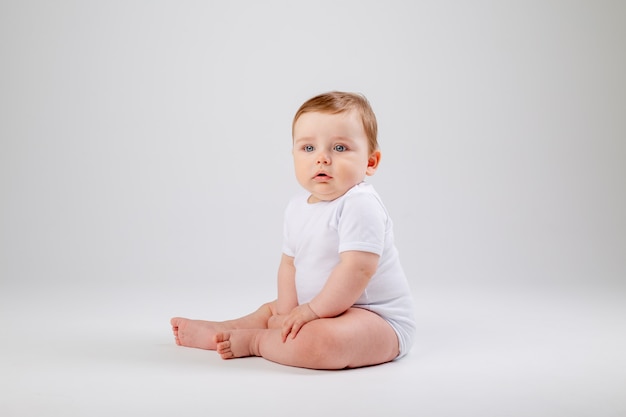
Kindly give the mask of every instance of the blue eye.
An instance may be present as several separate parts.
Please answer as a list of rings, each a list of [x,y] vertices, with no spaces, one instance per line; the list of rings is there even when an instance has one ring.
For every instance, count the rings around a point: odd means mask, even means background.
[[[343,152],[347,150],[347,148],[343,145],[335,145],[334,150],[338,152]]]
[[[303,148],[304,151],[307,152],[312,152],[314,149],[315,148],[311,145],[305,145]]]

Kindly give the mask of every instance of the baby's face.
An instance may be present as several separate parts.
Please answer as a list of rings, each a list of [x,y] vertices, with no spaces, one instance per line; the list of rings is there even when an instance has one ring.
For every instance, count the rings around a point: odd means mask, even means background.
[[[308,202],[330,201],[340,197],[355,185],[363,181],[366,175],[373,175],[380,159],[380,151],[369,152],[367,138],[360,118],[356,110],[342,113],[334,114],[311,112],[302,114],[294,125],[294,132],[293,153],[296,177],[298,181],[311,195]]]

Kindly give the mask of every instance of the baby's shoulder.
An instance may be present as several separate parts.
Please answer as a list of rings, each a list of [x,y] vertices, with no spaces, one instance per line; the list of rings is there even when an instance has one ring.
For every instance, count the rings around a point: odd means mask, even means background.
[[[380,197],[372,185],[364,182],[352,187],[344,197],[344,203],[353,203],[357,201],[362,204],[375,204],[379,205],[384,206],[382,201]]]
[[[338,214],[341,215],[347,212],[352,213],[368,213],[386,218],[388,217],[388,213],[380,197],[372,185],[366,183],[362,183],[352,188],[348,193],[345,194],[341,205],[338,209]]]

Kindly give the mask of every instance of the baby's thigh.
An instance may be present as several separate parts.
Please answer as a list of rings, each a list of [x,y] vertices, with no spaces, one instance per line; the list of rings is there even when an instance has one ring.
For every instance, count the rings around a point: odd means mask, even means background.
[[[399,352],[399,345],[397,335],[389,323],[377,314],[361,308],[351,308],[342,315],[334,318],[316,320],[307,324],[311,331],[318,334],[312,336],[320,337],[328,343],[329,349],[339,355],[347,355],[348,367],[355,367],[371,365],[387,362],[396,358]]]

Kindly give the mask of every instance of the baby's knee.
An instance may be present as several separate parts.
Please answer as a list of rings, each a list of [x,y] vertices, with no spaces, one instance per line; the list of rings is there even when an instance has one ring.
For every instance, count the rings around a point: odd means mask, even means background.
[[[284,316],[272,315],[268,320],[268,321],[267,325],[268,329],[278,329],[282,328],[282,325],[284,321]]]
[[[277,309],[276,304],[277,306],[277,300],[274,300],[263,304],[260,308],[262,310],[264,310],[269,311],[269,312],[272,316],[277,314]]]

